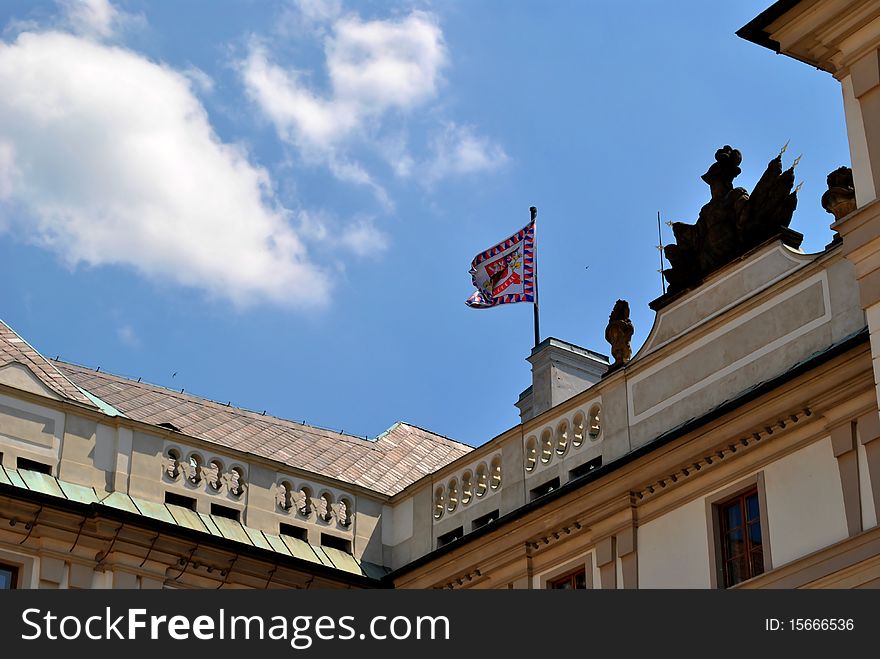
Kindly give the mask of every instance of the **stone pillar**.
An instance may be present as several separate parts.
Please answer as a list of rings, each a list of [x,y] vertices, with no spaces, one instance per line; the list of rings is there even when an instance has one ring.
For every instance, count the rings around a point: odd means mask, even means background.
[[[117,449],[115,460],[113,479],[113,485],[114,491],[121,492],[128,492],[131,467],[131,457],[133,441],[133,433],[131,429],[123,427],[117,427],[116,431],[117,435]]]
[[[596,545],[596,559],[600,574],[600,585],[601,589],[617,589],[616,552],[616,538],[613,536],[604,539]]]
[[[880,383],[880,202],[877,198],[877,192],[880,188],[880,52],[875,46],[848,63],[847,74],[841,77],[857,207],[855,211],[835,222],[831,227],[842,236],[844,254],[855,265],[862,307],[866,312],[869,330],[875,383]],[[880,402],[880,388],[877,393]]]
[[[874,507],[878,522],[880,525],[880,417],[876,410],[859,417],[857,422],[858,434],[858,442],[863,445],[866,454],[867,474],[870,485]]]
[[[622,571],[622,588],[627,589],[634,589],[638,588],[638,566],[636,546],[637,535],[635,527],[631,527],[624,532],[616,535],[616,545],[618,557],[620,558]]]
[[[859,288],[861,306],[865,310],[870,337],[870,342],[875,384],[880,383],[880,200],[875,199],[831,225],[841,236],[843,243],[843,253],[854,265]],[[876,394],[880,403],[880,388]]]
[[[848,131],[853,161],[855,184],[858,205],[863,206],[875,199],[880,188],[880,51],[874,48],[851,63],[849,69],[849,82],[843,81],[845,105],[849,93],[858,104],[858,112],[853,108],[847,113]]]
[[[849,536],[854,536],[862,530],[862,522],[858,457],[856,441],[855,424],[850,422],[830,428],[832,448],[837,461],[843,494],[848,533]]]

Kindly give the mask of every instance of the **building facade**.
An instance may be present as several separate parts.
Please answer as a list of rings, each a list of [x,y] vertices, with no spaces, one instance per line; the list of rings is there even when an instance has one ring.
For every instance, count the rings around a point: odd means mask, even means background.
[[[880,585],[880,389],[880,201],[880,3],[861,0],[782,0],[740,30],[740,36],[829,72],[841,82],[852,160],[851,172],[835,170],[821,203],[834,217],[835,240],[820,253],[805,254],[788,225],[796,192],[776,159],[751,195],[733,187],[739,153],[725,146],[704,176],[712,194],[696,225],[675,226],[676,244],[669,252],[671,293],[651,303],[657,314],[649,337],[634,355],[614,359],[554,338],[531,351],[532,385],[519,397],[520,423],[475,449],[402,422],[370,440],[300,424],[44,357],[5,324],[0,331],[0,588],[719,588],[872,587]]]

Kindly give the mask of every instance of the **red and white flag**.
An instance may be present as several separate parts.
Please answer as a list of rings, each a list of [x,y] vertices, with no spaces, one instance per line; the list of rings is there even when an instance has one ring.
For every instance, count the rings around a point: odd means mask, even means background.
[[[510,237],[476,256],[472,262],[470,272],[476,290],[465,303],[473,308],[488,308],[503,304],[522,302],[534,302],[534,280],[535,276],[534,255],[535,220],[532,220],[528,225]]]

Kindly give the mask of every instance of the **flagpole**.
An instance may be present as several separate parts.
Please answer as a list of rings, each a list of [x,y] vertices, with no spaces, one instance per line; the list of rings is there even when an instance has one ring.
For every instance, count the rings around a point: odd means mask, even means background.
[[[535,224],[533,236],[533,259],[534,277],[533,281],[534,297],[534,327],[535,347],[539,346],[540,340],[539,317],[538,292],[537,248],[537,225],[536,221],[537,211],[537,207],[530,207],[531,219]]]

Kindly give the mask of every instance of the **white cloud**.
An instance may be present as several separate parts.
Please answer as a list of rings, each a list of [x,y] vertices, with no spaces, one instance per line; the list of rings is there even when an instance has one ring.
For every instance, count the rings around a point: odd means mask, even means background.
[[[387,162],[393,173],[401,179],[417,175],[429,185],[444,177],[495,170],[509,159],[502,148],[470,127],[447,123],[431,143],[431,155],[418,158],[408,151],[406,131],[392,121],[427,105],[437,97],[449,56],[443,34],[435,16],[418,10],[397,19],[365,20],[350,13],[342,13],[340,0],[296,0],[298,20],[322,25],[315,33],[323,40],[328,89],[318,92],[309,72],[286,67],[274,60],[265,44],[253,41],[239,68],[248,94],[274,126],[281,140],[295,147],[307,163],[325,165],[337,179],[369,187],[388,210],[393,205],[384,188],[368,170],[350,155],[355,146],[367,146]]]
[[[265,48],[257,46],[252,48],[242,70],[248,95],[252,98],[273,123],[281,139],[312,152],[317,156],[322,152],[332,152],[332,144],[355,129],[361,123],[357,108],[347,104],[324,100],[315,96],[299,82],[299,74],[294,71],[287,71],[270,61]]]
[[[399,20],[382,20],[364,21],[350,15],[336,20],[324,46],[331,93],[324,97],[313,92],[298,71],[284,68],[272,61],[264,47],[254,44],[240,68],[248,94],[271,120],[282,139],[316,156],[333,156],[337,146],[364,129],[366,123],[393,109],[407,111],[435,96],[441,70],[447,59],[442,33],[433,16],[416,11]]]
[[[137,348],[141,346],[141,340],[131,325],[126,323],[117,327],[117,335],[120,341],[125,345],[133,348]]]
[[[295,0],[295,4],[301,16],[306,20],[313,23],[321,23],[328,22],[338,17],[342,11],[342,4],[341,0]]]
[[[269,174],[251,162],[241,148],[220,141],[185,76],[124,49],[57,32],[23,33],[12,43],[0,42],[0,179],[4,196],[0,204],[0,215],[17,233],[60,254],[69,264],[117,264],[129,266],[150,277],[196,287],[240,305],[265,301],[288,305],[315,305],[325,302],[329,285],[326,274],[312,263],[285,210],[274,201]]]
[[[369,219],[361,219],[353,222],[343,230],[340,240],[341,244],[359,257],[377,257],[388,248],[388,237],[374,225],[373,221]]]
[[[338,101],[355,105],[365,114],[381,112],[390,108],[410,109],[435,96],[440,70],[448,61],[442,33],[434,17],[426,13],[415,11],[400,21],[382,20],[365,21],[349,16],[335,22],[334,34],[327,43],[327,65],[335,97]]]
[[[182,74],[189,79],[198,90],[208,95],[213,92],[215,85],[213,78],[200,68],[193,65],[191,65],[181,71]]]
[[[255,44],[241,67],[247,92],[272,121],[282,139],[313,152],[325,153],[363,127],[365,122],[391,109],[408,110],[435,96],[440,71],[446,61],[446,51],[440,29],[433,17],[422,12],[414,12],[399,21],[364,21],[350,16],[337,20],[325,42],[325,53],[331,93],[325,98],[311,91],[297,71],[285,69],[271,61],[265,48]]]
[[[0,201],[5,200],[11,197],[13,189],[19,185],[20,174],[15,164],[14,150],[12,144],[4,141],[0,141]]]
[[[110,37],[125,23],[130,20],[133,16],[120,11],[108,0],[57,0],[62,8],[67,23],[73,31],[79,34],[102,38]]]
[[[432,159],[424,165],[425,178],[429,183],[453,175],[461,175],[494,170],[502,166],[509,160],[502,147],[479,135],[471,127],[448,123],[432,142]]]

